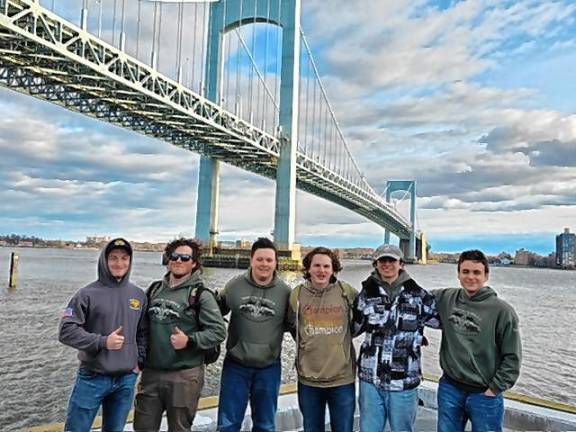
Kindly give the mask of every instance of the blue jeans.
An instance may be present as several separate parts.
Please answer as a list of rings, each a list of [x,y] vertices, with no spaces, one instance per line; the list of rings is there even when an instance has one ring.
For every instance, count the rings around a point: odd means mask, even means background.
[[[360,380],[360,396],[359,400],[360,410],[360,432],[379,432],[384,430],[387,421],[389,422],[391,432],[414,432],[414,426],[416,415],[418,400],[418,393],[417,388],[400,391],[394,391],[380,390],[373,384]]]
[[[438,419],[437,428],[439,432],[463,432],[467,421],[470,418],[473,432],[502,432],[504,410],[503,397],[501,393],[494,397],[485,396],[483,393],[473,393],[464,391],[455,386],[442,377],[439,383],[437,395],[438,409]]]
[[[91,430],[92,424],[101,404],[102,406],[102,432],[123,432],[127,417],[132,405],[137,374],[131,372],[123,375],[116,376],[100,374],[81,367],[78,371],[76,381],[70,397],[64,431],[69,432],[87,432]]]
[[[305,432],[325,432],[325,415],[326,405],[328,405],[330,416],[331,431],[336,432],[352,432],[353,430],[355,403],[355,387],[353,383],[339,386],[326,388],[309,386],[298,382],[298,398],[300,410],[303,416]]]
[[[223,365],[221,378],[218,415],[218,430],[224,432],[236,432],[240,430],[244,417],[248,401],[250,402],[253,426],[253,432],[275,432],[275,418],[280,385],[281,367],[280,360],[265,368],[256,368],[244,366],[227,358]]]

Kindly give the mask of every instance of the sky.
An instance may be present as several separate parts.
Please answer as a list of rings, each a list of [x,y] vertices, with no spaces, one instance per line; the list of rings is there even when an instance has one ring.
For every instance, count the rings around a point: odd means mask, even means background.
[[[554,250],[554,236],[569,227],[576,232],[576,81],[572,76],[576,66],[576,5],[571,1],[492,0],[458,1],[393,0],[331,1],[305,0],[302,6],[302,25],[333,108],[351,150],[370,185],[382,192],[388,179],[415,179],[417,183],[417,227],[425,232],[434,251],[455,252],[478,246],[490,254],[524,248],[546,255]],[[80,240],[93,235],[121,235],[136,241],[166,241],[179,235],[194,236],[199,155],[160,142],[0,87],[0,234],[18,233],[46,238]],[[221,172],[219,239],[230,240],[270,235],[274,222],[274,182],[223,164]],[[359,215],[303,192],[298,192],[296,238],[300,244],[336,247],[376,247],[383,239],[383,229]],[[399,209],[406,214],[406,202],[399,202]]]

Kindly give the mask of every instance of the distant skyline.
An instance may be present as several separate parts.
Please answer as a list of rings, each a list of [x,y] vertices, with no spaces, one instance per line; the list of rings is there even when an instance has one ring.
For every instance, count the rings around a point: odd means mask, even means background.
[[[375,190],[383,191],[387,179],[416,179],[418,196],[418,227],[425,232],[434,251],[454,252],[477,246],[491,254],[523,248],[545,255],[555,250],[555,236],[567,227],[576,232],[576,97],[576,79],[576,4],[570,0],[478,1],[375,0],[345,1],[302,1],[303,26],[335,113],[361,169]],[[194,236],[199,156],[160,141],[138,135],[0,87],[0,232],[76,240],[95,235],[121,235],[136,241],[166,241],[178,235]],[[222,167],[219,239],[228,240],[269,235],[273,226],[274,182],[226,165]],[[358,215],[303,192],[298,192],[296,237],[299,244],[323,244],[330,247],[376,247],[383,239],[383,229]],[[60,6],[72,0],[56,0]],[[407,214],[404,202],[399,211]]]
[[[491,239],[484,239],[481,237],[476,238],[470,237],[460,239],[456,238],[441,240],[432,244],[432,253],[458,253],[468,249],[478,248],[490,255],[497,255],[503,252],[509,253],[513,255],[518,249],[524,249],[541,255],[546,256],[555,251],[555,244],[549,249],[551,242],[546,237],[540,236],[532,238],[521,236],[502,236],[500,244]],[[311,247],[322,245],[332,248],[376,248],[370,244],[370,239],[365,239],[366,243],[362,243],[357,245],[352,244],[344,245],[338,242],[338,238],[334,237],[324,239],[318,243],[316,238],[311,239],[311,242],[302,244],[303,247]],[[86,236],[82,238],[50,238],[38,237],[44,240],[51,241],[56,240],[85,242],[86,238],[91,236]],[[509,249],[513,244],[523,244],[532,246],[525,246]],[[0,236],[7,236],[12,234],[21,235],[21,233],[6,233],[0,232]],[[233,242],[242,239],[226,239],[225,241]],[[555,236],[553,236],[552,244],[555,242]],[[161,242],[151,241],[151,243],[163,243]],[[99,236],[107,236],[105,233]],[[255,240],[249,238],[246,240]]]

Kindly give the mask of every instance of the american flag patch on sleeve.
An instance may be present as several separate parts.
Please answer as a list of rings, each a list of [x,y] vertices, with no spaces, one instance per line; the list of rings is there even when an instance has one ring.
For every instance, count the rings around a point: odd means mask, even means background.
[[[73,308],[69,307],[67,307],[63,312],[62,317],[72,317],[73,315]]]

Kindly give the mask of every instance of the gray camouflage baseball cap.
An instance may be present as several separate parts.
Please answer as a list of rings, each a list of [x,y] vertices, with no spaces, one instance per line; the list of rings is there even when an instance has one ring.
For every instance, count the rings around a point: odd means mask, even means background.
[[[404,257],[403,253],[400,248],[389,244],[383,244],[374,251],[373,256],[373,261],[377,261],[381,258],[386,258],[384,257],[392,258],[399,261],[403,261]]]

